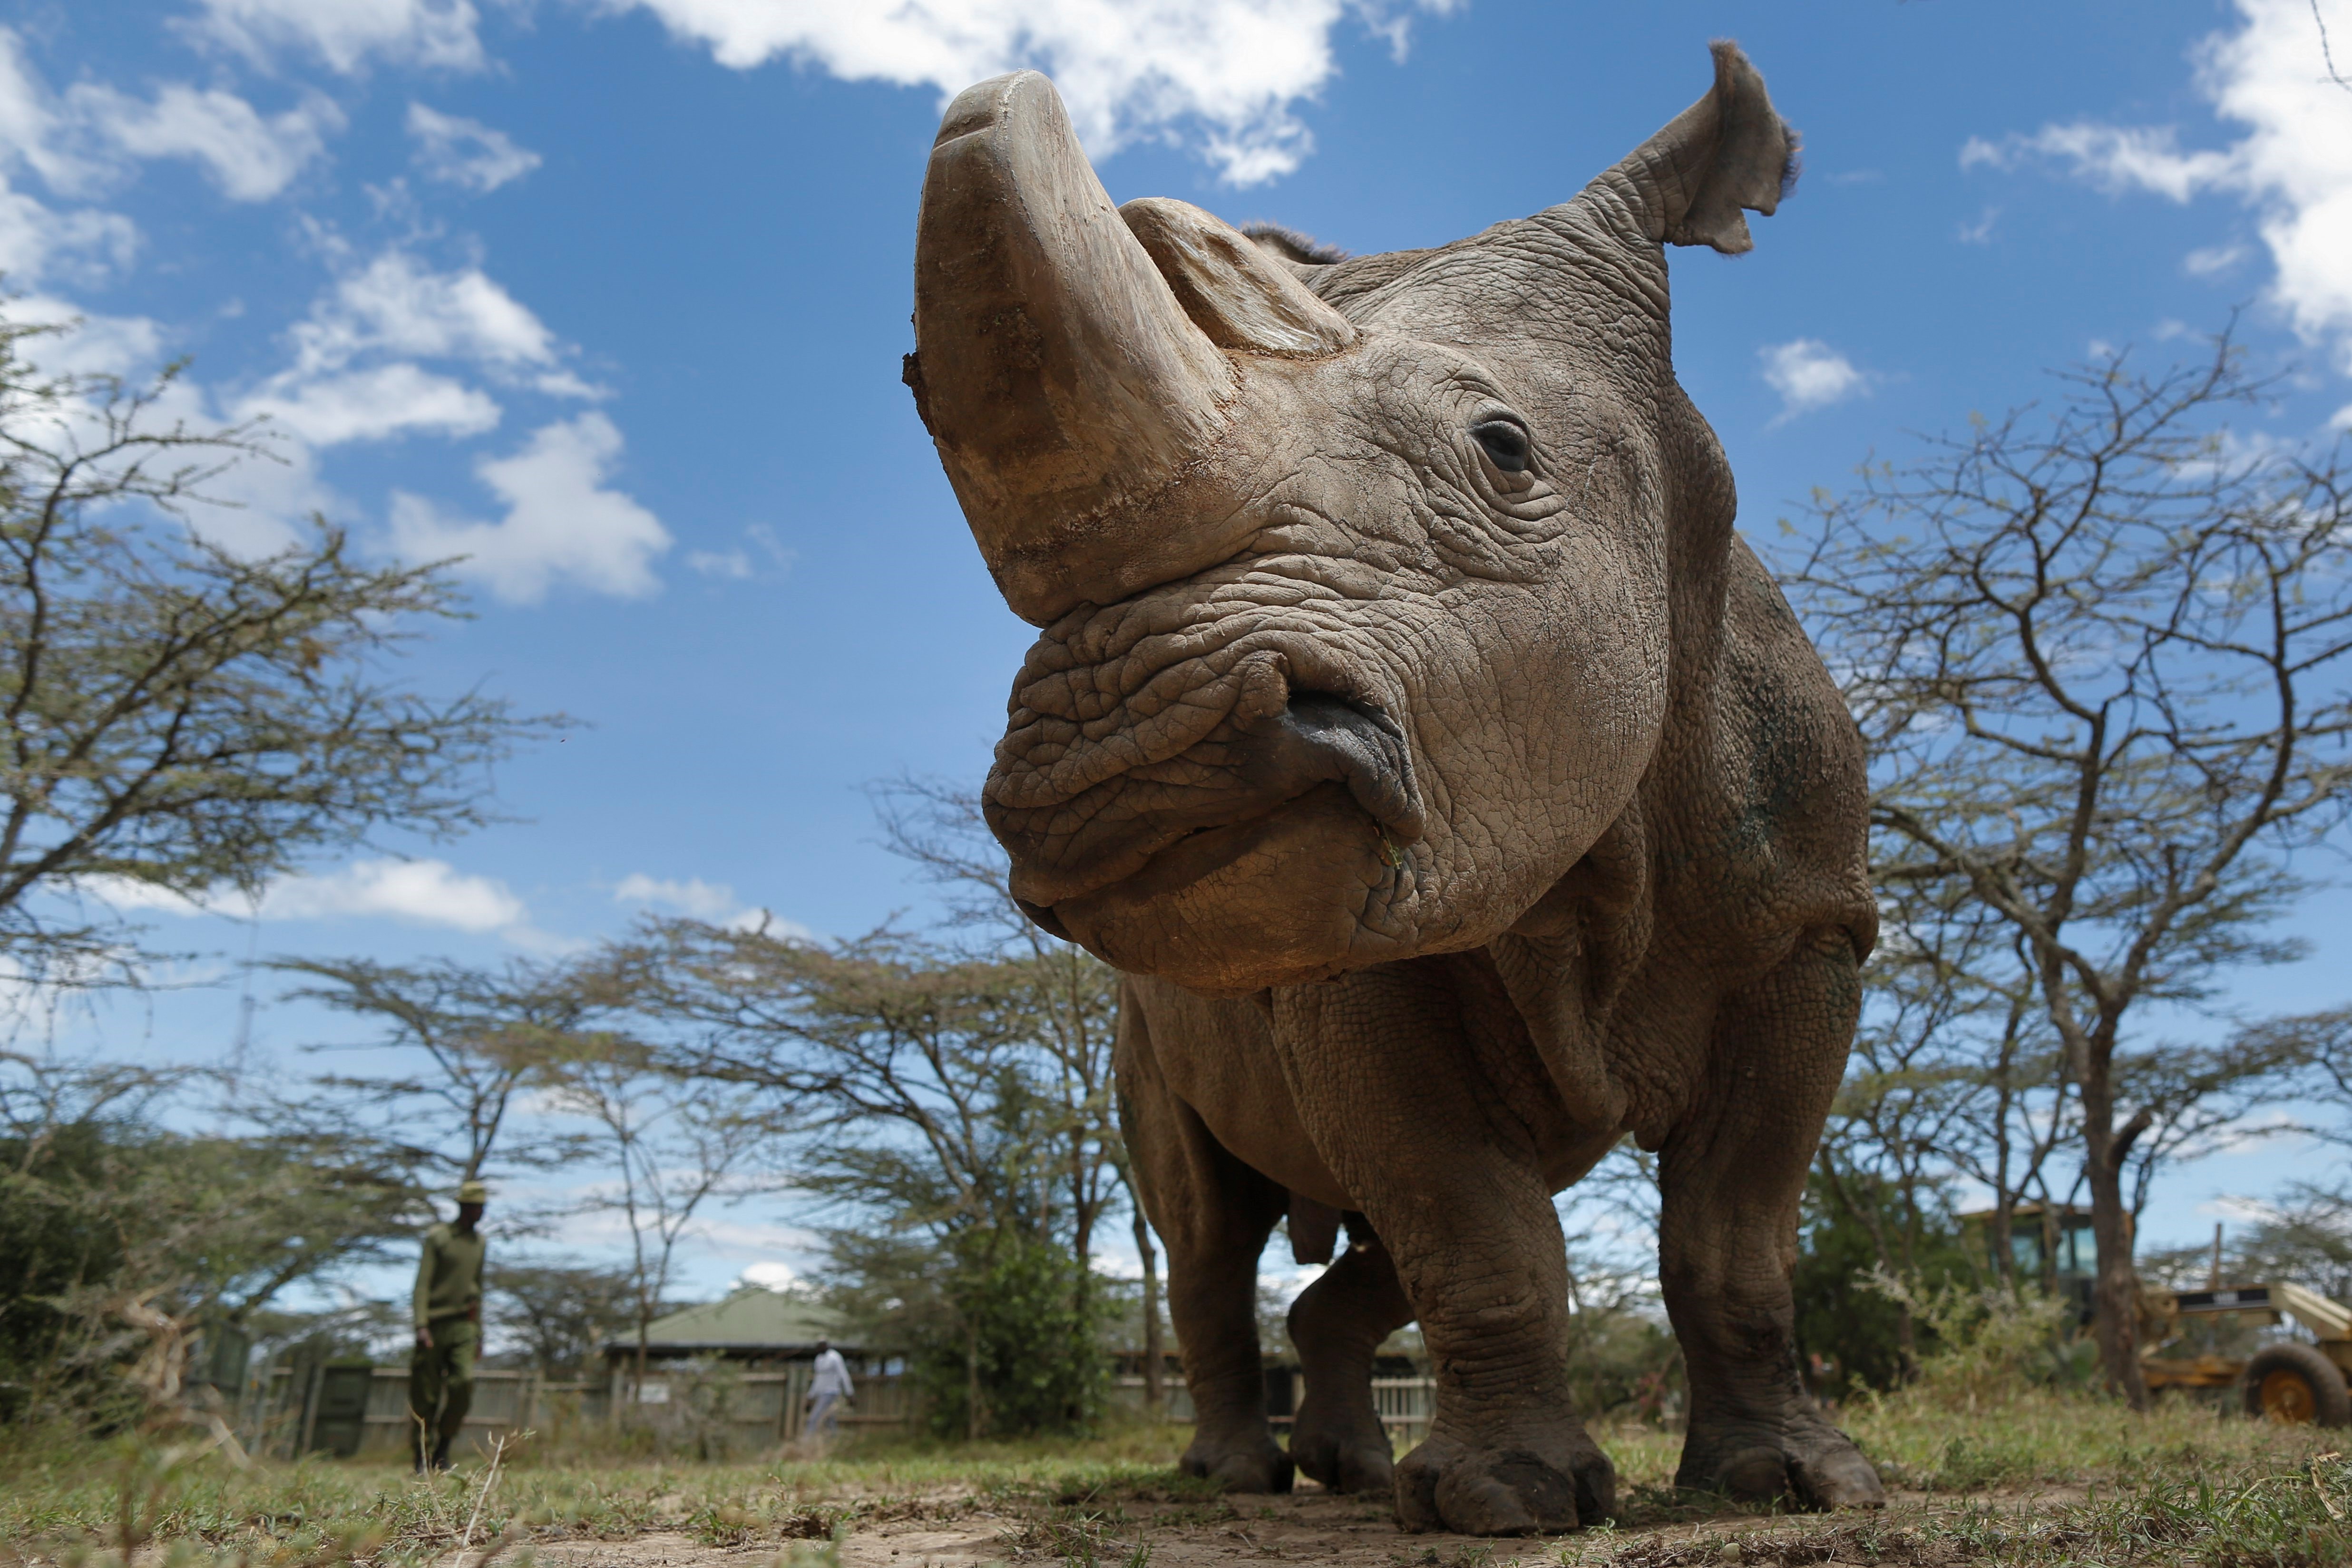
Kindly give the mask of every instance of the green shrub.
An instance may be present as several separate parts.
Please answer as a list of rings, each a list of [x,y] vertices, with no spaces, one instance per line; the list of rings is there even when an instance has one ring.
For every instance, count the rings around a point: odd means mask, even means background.
[[[2066,1361],[2066,1330],[2073,1318],[2072,1303],[2063,1298],[1947,1281],[1929,1286],[1875,1269],[1863,1279],[1868,1289],[1912,1312],[1934,1346],[1920,1356],[1911,1390],[1918,1400],[1946,1408],[1971,1410],[2007,1400],[2023,1389],[2057,1382]]]
[[[1069,1249],[1050,1239],[1013,1234],[973,1232],[959,1238],[953,1274],[942,1287],[950,1312],[923,1317],[910,1360],[910,1375],[925,1399],[931,1427],[940,1436],[1012,1437],[1088,1430],[1100,1416],[1108,1383],[1108,1362],[1099,1341],[1110,1307],[1101,1283],[1081,1268]]]

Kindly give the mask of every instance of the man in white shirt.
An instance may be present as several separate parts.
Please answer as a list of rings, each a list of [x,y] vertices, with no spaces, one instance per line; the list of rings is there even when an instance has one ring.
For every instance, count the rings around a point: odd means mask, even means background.
[[[845,1358],[824,1340],[820,1340],[814,1365],[814,1375],[807,1394],[808,1416],[803,1429],[803,1438],[821,1443],[828,1441],[834,1436],[841,1405],[853,1401],[854,1391]]]

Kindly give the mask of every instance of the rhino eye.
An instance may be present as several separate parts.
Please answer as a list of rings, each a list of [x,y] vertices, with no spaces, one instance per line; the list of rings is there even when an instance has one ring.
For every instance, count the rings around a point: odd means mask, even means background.
[[[1531,451],[1530,436],[1524,427],[1510,420],[1491,419],[1472,426],[1471,433],[1497,469],[1505,473],[1517,474],[1527,470]]]

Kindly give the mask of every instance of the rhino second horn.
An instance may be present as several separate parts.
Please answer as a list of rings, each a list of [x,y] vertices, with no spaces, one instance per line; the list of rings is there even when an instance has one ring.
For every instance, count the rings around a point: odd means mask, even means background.
[[[1248,236],[1201,208],[1171,198],[1145,198],[1129,202],[1118,210],[1193,321],[1213,341],[1228,350],[1291,358],[1319,358],[1351,348],[1358,339],[1357,328],[1309,290]]]
[[[947,110],[928,165],[919,221],[915,312],[917,352],[909,370],[928,424],[982,554],[1017,613],[1036,595],[1027,579],[1047,570],[1060,543],[1096,516],[1159,489],[1219,436],[1235,374],[1224,353],[1191,319],[1095,176],[1052,83],[1029,70],[991,78],[964,90]]]

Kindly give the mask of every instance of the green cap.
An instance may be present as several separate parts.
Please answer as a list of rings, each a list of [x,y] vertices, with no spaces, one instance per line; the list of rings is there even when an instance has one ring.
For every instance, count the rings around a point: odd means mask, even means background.
[[[461,1204],[487,1204],[488,1194],[486,1185],[478,1179],[469,1179],[461,1183],[457,1192],[457,1201]]]

